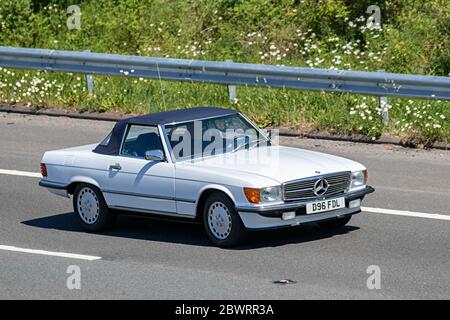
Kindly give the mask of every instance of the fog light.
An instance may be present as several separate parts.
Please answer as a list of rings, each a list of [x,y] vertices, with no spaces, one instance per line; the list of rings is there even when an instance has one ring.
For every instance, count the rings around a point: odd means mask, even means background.
[[[361,200],[360,199],[356,199],[349,202],[349,208],[355,208],[360,207],[361,203]]]
[[[285,220],[294,219],[296,215],[295,211],[291,211],[287,212],[283,212],[282,216],[282,220]]]

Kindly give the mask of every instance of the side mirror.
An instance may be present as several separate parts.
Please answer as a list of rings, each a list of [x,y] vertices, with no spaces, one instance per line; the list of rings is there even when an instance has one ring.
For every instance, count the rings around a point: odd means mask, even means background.
[[[165,157],[163,151],[159,149],[157,149],[155,150],[146,151],[145,154],[145,158],[146,160],[159,161],[164,161],[165,159]]]

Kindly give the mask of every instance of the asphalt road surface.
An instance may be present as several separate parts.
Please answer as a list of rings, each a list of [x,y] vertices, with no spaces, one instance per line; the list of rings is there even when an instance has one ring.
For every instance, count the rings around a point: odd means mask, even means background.
[[[142,218],[122,216],[115,230],[97,234],[82,233],[73,215],[71,200],[55,196],[37,185],[40,158],[46,150],[97,142],[107,134],[113,123],[29,115],[0,114],[0,299],[105,299],[109,298],[186,299],[385,299],[402,298],[449,299],[450,293],[450,151],[432,150],[414,150],[388,145],[375,145],[292,138],[282,138],[282,143],[344,156],[366,164],[370,173],[370,184],[376,188],[376,193],[368,196],[363,203],[365,210],[354,217],[345,229],[333,232],[323,230],[314,225],[254,233],[248,244],[234,249],[222,249],[212,246],[200,225],[160,221]],[[68,290],[69,266],[79,266],[82,288]],[[369,289],[366,282],[373,274],[370,266],[380,267],[380,289]],[[284,279],[295,280],[290,284],[278,284],[273,282]]]

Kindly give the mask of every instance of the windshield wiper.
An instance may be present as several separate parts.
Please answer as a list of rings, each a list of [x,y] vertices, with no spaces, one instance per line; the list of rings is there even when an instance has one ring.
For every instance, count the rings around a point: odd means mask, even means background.
[[[254,144],[258,145],[261,142],[266,140],[264,139],[256,139],[258,140],[253,140],[242,144],[238,146],[230,152],[236,152],[244,147],[246,147]]]

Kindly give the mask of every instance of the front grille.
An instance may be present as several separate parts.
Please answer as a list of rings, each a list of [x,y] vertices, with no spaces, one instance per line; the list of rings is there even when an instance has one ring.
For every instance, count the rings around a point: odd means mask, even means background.
[[[350,186],[351,174],[350,172],[340,172],[327,175],[307,178],[288,182],[284,183],[283,186],[284,200],[288,201],[293,200],[300,200],[321,197],[334,195],[338,195],[344,193],[348,188]],[[318,197],[313,191],[315,183],[322,178],[327,180],[328,184],[328,188],[326,192]]]

